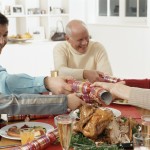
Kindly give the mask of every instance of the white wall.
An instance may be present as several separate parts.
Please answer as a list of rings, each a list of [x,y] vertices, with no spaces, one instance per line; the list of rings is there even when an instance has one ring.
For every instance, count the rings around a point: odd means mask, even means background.
[[[114,74],[116,76],[124,78],[149,78],[150,76],[150,28],[127,27],[111,26],[91,25],[89,25],[89,30],[92,36],[92,38],[102,43],[105,47],[108,53]]]
[[[50,75],[50,71],[54,69],[53,60],[53,47],[59,42],[37,42],[39,41],[32,43],[13,44],[7,44],[4,48],[1,55],[0,56],[0,65],[7,69],[8,73],[12,74],[23,73],[30,74],[28,75],[35,76],[45,76]]]

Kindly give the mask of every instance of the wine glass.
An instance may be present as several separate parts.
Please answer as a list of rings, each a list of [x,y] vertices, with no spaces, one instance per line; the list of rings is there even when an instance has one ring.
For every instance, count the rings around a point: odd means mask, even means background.
[[[150,135],[146,133],[142,133],[138,132],[140,133],[134,133],[133,136],[133,144],[134,150],[150,150]]]
[[[142,133],[146,133],[150,135],[150,115],[143,115],[142,117],[141,115],[142,125]]]
[[[67,150],[69,149],[72,133],[72,128],[74,119],[70,116],[66,114],[64,115],[58,115],[56,119],[57,119],[57,124],[59,136],[60,142],[63,149],[63,150]]]

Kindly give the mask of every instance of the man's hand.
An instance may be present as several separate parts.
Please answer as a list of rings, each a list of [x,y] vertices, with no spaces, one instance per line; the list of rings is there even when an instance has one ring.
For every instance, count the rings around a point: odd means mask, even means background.
[[[93,83],[97,81],[99,81],[103,82],[104,81],[103,77],[104,73],[94,70],[84,70],[83,73],[83,77],[84,79],[88,79],[89,81],[89,82]]]
[[[74,110],[78,108],[80,106],[86,103],[78,97],[77,98],[76,93],[74,93],[72,94],[67,95],[68,101],[68,108],[72,110]]]
[[[67,82],[65,81],[73,79],[73,77],[46,77],[44,82],[46,89],[47,89],[53,93],[54,94],[68,94],[72,92],[72,88],[71,85],[67,84]]]

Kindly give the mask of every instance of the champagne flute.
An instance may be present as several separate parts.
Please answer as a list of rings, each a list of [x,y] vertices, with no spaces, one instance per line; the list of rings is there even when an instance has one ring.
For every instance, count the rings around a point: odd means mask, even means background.
[[[73,122],[74,119],[70,116],[66,114],[64,115],[58,115],[56,119],[57,119],[57,124],[59,136],[60,142],[63,149],[64,150],[69,150],[70,143],[72,134],[72,130]]]
[[[148,133],[146,134],[150,135],[150,115],[144,115],[141,117],[142,121],[142,133]]]

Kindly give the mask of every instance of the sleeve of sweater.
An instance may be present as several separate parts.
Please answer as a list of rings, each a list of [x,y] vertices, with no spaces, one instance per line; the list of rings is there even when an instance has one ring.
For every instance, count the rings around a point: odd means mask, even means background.
[[[21,114],[59,114],[66,113],[67,111],[67,96],[65,95],[49,95],[31,94],[25,94],[13,95],[15,94],[9,95],[4,95],[0,94],[0,114],[8,114],[12,115]]]
[[[131,89],[128,103],[132,105],[136,106],[150,110],[150,90],[148,89],[144,89],[131,87],[133,88]]]
[[[109,60],[107,52],[103,45],[100,43],[96,42],[92,45],[91,49],[94,50],[94,48],[97,52],[97,55],[95,60],[97,64],[97,65],[96,69],[99,70],[99,71],[112,76],[113,75],[111,66]]]
[[[136,87],[141,88],[150,89],[150,79],[124,79],[124,81],[125,81],[127,86]]]
[[[37,77],[33,77],[29,75],[23,73],[19,74],[9,74],[6,70],[6,69],[1,66],[0,67],[0,92],[7,95],[7,94],[11,94],[13,93],[18,94],[25,93],[36,94],[46,92],[48,91],[45,89],[44,80],[45,77],[43,76]]]

